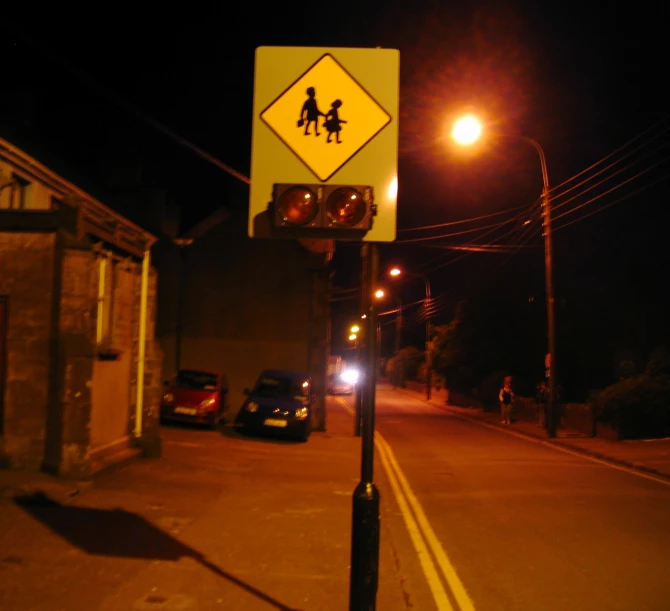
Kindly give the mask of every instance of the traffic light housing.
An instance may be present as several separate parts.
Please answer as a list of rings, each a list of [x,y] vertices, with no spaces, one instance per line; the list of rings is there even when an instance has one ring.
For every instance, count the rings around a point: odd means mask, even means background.
[[[285,237],[300,237],[325,238],[339,240],[361,240],[371,228],[376,211],[374,200],[373,188],[369,186],[353,185],[296,184],[273,184],[272,215],[274,232]]]

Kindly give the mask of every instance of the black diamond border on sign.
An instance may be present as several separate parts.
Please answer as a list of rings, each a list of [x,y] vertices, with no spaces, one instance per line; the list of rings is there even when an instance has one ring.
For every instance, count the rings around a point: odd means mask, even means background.
[[[363,85],[334,57],[332,53],[325,53],[297,78],[258,115],[263,122],[279,139],[316,177],[320,182],[325,183],[356,156],[361,150],[392,122],[392,117],[378,101],[375,97],[371,95]],[[281,137],[263,117],[264,113],[266,112],[320,62],[326,57],[330,57],[378,106],[387,117],[387,121],[375,132],[350,156],[327,177],[323,179],[316,174],[316,173]]]

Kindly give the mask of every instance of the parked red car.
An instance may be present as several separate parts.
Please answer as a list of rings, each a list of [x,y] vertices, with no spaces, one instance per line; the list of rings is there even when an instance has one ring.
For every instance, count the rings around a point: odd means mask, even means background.
[[[177,421],[199,423],[215,428],[227,418],[229,412],[227,379],[223,373],[190,369],[178,371],[170,381],[166,381],[164,393],[161,404],[161,421]]]

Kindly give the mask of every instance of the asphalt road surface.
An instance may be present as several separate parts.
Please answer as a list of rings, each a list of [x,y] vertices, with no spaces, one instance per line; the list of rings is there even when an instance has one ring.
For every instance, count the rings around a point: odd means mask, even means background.
[[[219,433],[191,427],[170,426],[163,429],[164,455],[160,460],[135,462],[110,470],[71,495],[67,489],[29,486],[18,496],[8,487],[0,497],[0,611],[153,611],[266,610],[334,611],[347,608],[350,560],[351,496],[360,474],[360,438],[353,438],[352,396],[328,399],[330,433],[316,433],[308,443],[243,437],[228,428]],[[375,481],[381,493],[380,572],[377,611],[667,611],[670,607],[670,485],[486,425],[474,423],[406,395],[379,388],[377,392]]]
[[[537,610],[550,611],[633,611],[670,609],[670,486],[570,453],[563,452],[506,431],[465,420],[426,403],[392,391],[378,390],[376,415],[377,447],[385,457],[375,463],[375,472],[397,481],[385,503],[397,502],[390,527],[399,539],[403,528],[416,531],[411,543],[428,558],[421,569],[430,585],[432,602],[424,597],[420,609],[472,609],[491,611]]]

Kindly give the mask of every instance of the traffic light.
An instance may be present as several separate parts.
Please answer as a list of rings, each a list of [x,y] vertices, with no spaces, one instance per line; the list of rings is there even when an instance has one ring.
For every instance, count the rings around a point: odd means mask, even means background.
[[[273,229],[279,234],[288,237],[306,237],[348,240],[359,240],[371,229],[376,210],[372,187],[355,185],[289,184],[274,184],[272,206]]]

